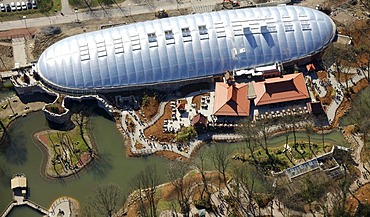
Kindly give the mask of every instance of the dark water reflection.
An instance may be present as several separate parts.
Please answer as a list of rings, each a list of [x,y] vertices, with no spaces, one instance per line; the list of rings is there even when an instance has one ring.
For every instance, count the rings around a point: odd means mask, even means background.
[[[95,188],[99,185],[105,183],[115,183],[121,186],[127,194],[131,190],[129,183],[134,176],[148,165],[156,165],[158,171],[162,181],[166,181],[165,171],[168,163],[165,159],[153,156],[146,158],[127,158],[125,152],[124,142],[122,137],[116,128],[114,123],[110,120],[100,116],[94,116],[91,118],[92,132],[92,136],[99,147],[99,157],[89,169],[67,180],[52,180],[43,178],[40,174],[41,168],[41,163],[44,157],[39,145],[35,144],[33,138],[34,133],[43,130],[50,129],[44,117],[43,113],[39,112],[28,115],[14,122],[9,129],[9,139],[5,149],[0,154],[0,212],[3,211],[12,198],[12,193],[10,189],[10,178],[16,173],[24,173],[27,177],[27,181],[30,191],[30,199],[48,208],[54,200],[62,196],[69,196],[78,200],[83,203],[87,195]],[[12,216],[34,216],[33,211],[28,209],[17,209]]]

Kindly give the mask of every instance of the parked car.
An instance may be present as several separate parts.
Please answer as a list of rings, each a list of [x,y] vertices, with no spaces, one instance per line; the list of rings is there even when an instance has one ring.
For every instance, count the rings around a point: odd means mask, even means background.
[[[28,0],[27,3],[27,7],[28,9],[32,9],[32,4],[30,0]]]
[[[11,12],[11,6],[8,4],[6,4],[6,10],[7,12]]]
[[[0,8],[1,12],[5,12],[6,11],[5,6],[3,3],[0,3]]]
[[[12,11],[16,11],[16,7],[14,2],[12,2],[10,3],[11,9]]]
[[[31,0],[33,1],[30,3],[32,3],[32,7],[33,9],[37,9],[38,8],[37,4],[35,0]]]
[[[20,10],[18,11],[22,10],[21,3],[20,2],[16,2],[16,6],[17,10]]]
[[[27,10],[27,6],[26,2],[22,1],[21,4],[22,10]]]

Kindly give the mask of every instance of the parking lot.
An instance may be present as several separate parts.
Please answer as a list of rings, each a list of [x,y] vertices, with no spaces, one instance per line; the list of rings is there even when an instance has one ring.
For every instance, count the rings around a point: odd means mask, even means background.
[[[18,0],[19,1],[11,0],[0,0],[1,12],[2,13],[10,12],[14,11],[29,10],[33,10],[37,9],[37,1],[35,0],[26,0],[22,1]],[[9,7],[6,6],[9,5]]]

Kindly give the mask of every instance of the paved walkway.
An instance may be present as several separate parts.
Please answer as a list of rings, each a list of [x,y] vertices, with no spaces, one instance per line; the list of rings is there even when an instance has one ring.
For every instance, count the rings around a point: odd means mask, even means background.
[[[49,210],[49,217],[59,217],[61,216],[66,217],[70,217],[71,215],[71,213],[70,202],[68,198],[64,197],[65,198],[60,198],[53,203]]]
[[[63,15],[73,14],[74,12],[70,7],[68,0],[61,0],[61,7],[62,5],[61,13],[65,14]]]
[[[26,49],[25,40],[23,37],[18,37],[20,38],[13,38],[12,41],[13,51],[14,63],[19,63],[20,66],[25,66],[27,63]]]
[[[333,121],[337,110],[344,98],[344,95],[343,90],[347,83],[343,82],[338,82],[334,75],[330,73],[335,71],[335,67],[333,66],[329,68],[328,73],[328,82],[326,82],[322,81],[317,78],[311,78],[314,88],[313,92],[314,90],[320,97],[324,97],[327,93],[326,86],[331,85],[334,89],[334,98],[326,111],[329,123],[330,125]],[[357,72],[356,68],[351,68],[348,73],[352,75],[352,79],[348,82],[348,87],[351,87],[357,84],[360,80],[365,78],[364,74],[362,73],[357,73]]]

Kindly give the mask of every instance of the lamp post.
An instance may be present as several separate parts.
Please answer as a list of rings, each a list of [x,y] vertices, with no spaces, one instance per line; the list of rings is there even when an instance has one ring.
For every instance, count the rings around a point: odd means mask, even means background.
[[[22,17],[25,23],[25,27],[30,35],[31,35],[30,31],[29,31],[27,26],[26,19],[28,17],[24,16]]]
[[[76,23],[80,22],[79,21],[78,16],[78,9],[76,8],[75,7],[74,11],[76,15]]]
[[[23,17],[23,21],[24,19],[26,29],[27,29],[26,18],[28,17],[24,16]]]

